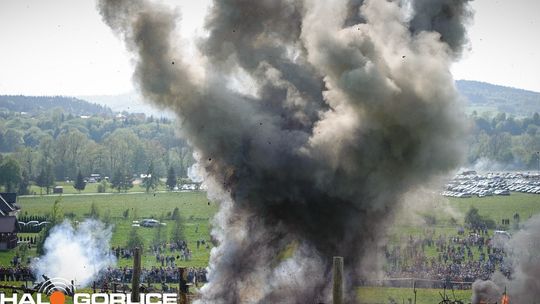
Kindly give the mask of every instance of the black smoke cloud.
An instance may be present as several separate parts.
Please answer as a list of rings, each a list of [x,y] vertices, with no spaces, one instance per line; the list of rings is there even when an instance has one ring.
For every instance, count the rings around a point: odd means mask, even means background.
[[[498,286],[494,282],[490,281],[483,281],[479,280],[474,282],[472,286],[473,293],[471,301],[472,304],[480,304],[485,303],[492,304],[500,302],[502,296],[502,292]]]
[[[413,33],[418,33],[424,31],[433,31],[440,34],[440,39],[448,44],[448,45],[456,55],[460,55],[464,46],[467,41],[466,30],[466,26],[472,18],[472,12],[468,4],[471,0],[414,0],[413,3],[414,16],[410,23],[410,28]]]
[[[173,109],[181,120],[183,132],[197,151],[200,165],[205,169],[210,197],[220,202],[220,211],[216,217],[214,233],[220,245],[211,252],[210,281],[201,291],[200,303],[314,303],[328,300],[329,270],[332,255],[345,256],[347,283],[351,286],[373,270],[370,253],[377,247],[386,221],[393,213],[403,194],[428,180],[453,168],[461,161],[461,140],[465,132],[449,67],[455,56],[453,46],[433,27],[413,30],[399,1],[324,1],[304,0],[260,1],[232,0],[214,1],[206,21],[207,37],[198,42],[201,59],[183,58],[176,27],[180,14],[150,1],[98,0],[98,7],[105,21],[125,42],[136,58],[135,80],[144,96],[159,106]],[[247,94],[229,84],[240,72],[253,93]],[[454,32],[462,34],[462,25],[454,21],[445,23],[445,37]],[[356,302],[353,288],[348,291],[348,302]],[[463,19],[453,15],[451,19],[465,20],[468,10],[462,9]]]
[[[494,274],[490,281],[486,281],[484,291],[494,294],[498,293],[500,298],[503,290],[507,292],[511,303],[535,303],[540,297],[540,236],[538,232],[540,231],[540,216],[536,215],[524,223],[522,229],[515,233],[507,243],[502,245],[507,255],[504,261],[506,268],[510,269],[511,273],[509,278],[498,272]],[[473,298],[482,298],[482,293],[477,293],[473,288]]]

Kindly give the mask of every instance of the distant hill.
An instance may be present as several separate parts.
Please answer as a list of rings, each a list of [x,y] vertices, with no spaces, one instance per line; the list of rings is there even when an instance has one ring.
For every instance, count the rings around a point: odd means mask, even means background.
[[[143,113],[160,117],[175,117],[171,111],[160,109],[143,101],[142,97],[135,93],[128,93],[120,95],[81,96],[77,98],[57,96],[49,97],[9,96],[0,94],[0,110],[5,109],[12,111],[34,113],[59,107],[74,115],[90,115],[117,112]],[[536,92],[491,84],[482,82],[465,80],[457,80],[456,85],[460,94],[466,101],[468,114],[474,111],[480,114],[484,113],[493,114],[503,112],[520,117],[529,117],[536,112],[540,113],[540,93]]]
[[[110,107],[115,112],[143,113],[149,116],[152,115],[158,117],[164,117],[173,118],[174,114],[168,110],[162,110],[148,102],[145,102],[141,96],[134,92],[128,93],[117,95],[107,95],[85,96],[77,96],[79,98]]]
[[[540,93],[508,87],[500,86],[482,82],[465,80],[457,80],[456,85],[459,92],[466,102],[468,114],[476,110],[478,114],[486,113],[494,115],[499,112],[504,112],[521,117],[525,116],[529,117],[535,112],[540,112]],[[136,92],[119,95],[87,96],[80,96],[80,98],[101,104],[106,105],[116,112],[142,112],[148,115],[172,117],[172,112],[165,110],[161,110],[146,102]]]
[[[486,112],[494,114],[498,112],[503,112],[519,116],[530,116],[536,112],[540,113],[540,93],[536,92],[485,83],[476,81],[458,80],[455,82],[459,92],[467,100],[467,107],[469,112],[476,111],[480,114]]]
[[[53,96],[42,96],[0,95],[0,110],[3,109],[16,112],[27,112],[32,114],[41,112],[56,108],[61,108],[66,112],[75,115],[86,115],[111,114],[112,110],[106,106],[93,103],[73,97]]]

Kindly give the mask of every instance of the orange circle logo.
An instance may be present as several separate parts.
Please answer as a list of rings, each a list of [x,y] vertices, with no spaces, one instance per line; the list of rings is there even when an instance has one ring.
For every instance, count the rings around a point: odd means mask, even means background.
[[[50,304],[64,304],[65,302],[65,294],[60,291],[54,291],[50,296]]]

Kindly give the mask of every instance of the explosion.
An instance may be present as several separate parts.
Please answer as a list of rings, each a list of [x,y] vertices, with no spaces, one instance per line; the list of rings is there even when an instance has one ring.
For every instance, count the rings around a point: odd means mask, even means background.
[[[460,163],[466,125],[449,67],[460,55],[466,40],[465,24],[472,16],[467,0],[412,0],[408,1],[352,0],[317,1],[313,0],[214,0],[205,23],[207,36],[196,43],[200,57],[186,58],[178,34],[179,12],[145,0],[98,0],[98,7],[105,21],[134,55],[136,66],[134,80],[144,97],[160,107],[174,110],[180,120],[183,133],[197,151],[199,166],[204,170],[210,198],[220,203],[212,234],[220,244],[211,252],[209,283],[202,288],[199,303],[324,303],[329,299],[331,256],[344,256],[347,286],[356,286],[361,279],[379,270],[377,250],[387,222],[400,204],[403,194],[452,169]],[[356,302],[354,288],[347,288],[347,303]]]

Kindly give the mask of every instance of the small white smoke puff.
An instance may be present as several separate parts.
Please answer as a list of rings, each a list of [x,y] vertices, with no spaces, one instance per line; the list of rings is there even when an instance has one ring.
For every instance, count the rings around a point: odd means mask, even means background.
[[[110,242],[112,234],[111,227],[106,225],[101,222],[93,219],[88,219],[74,227],[70,221],[66,220],[62,223],[52,228],[50,234],[45,241],[44,248],[45,254],[33,262],[31,266],[33,272],[38,279],[43,275],[50,277],[60,277],[69,280],[73,280],[79,285],[83,287],[89,285],[103,269],[116,263],[116,258],[110,253]]]
[[[202,169],[199,164],[198,161],[188,168],[187,173],[188,178],[193,182],[197,183],[201,183],[204,182],[204,177]]]

